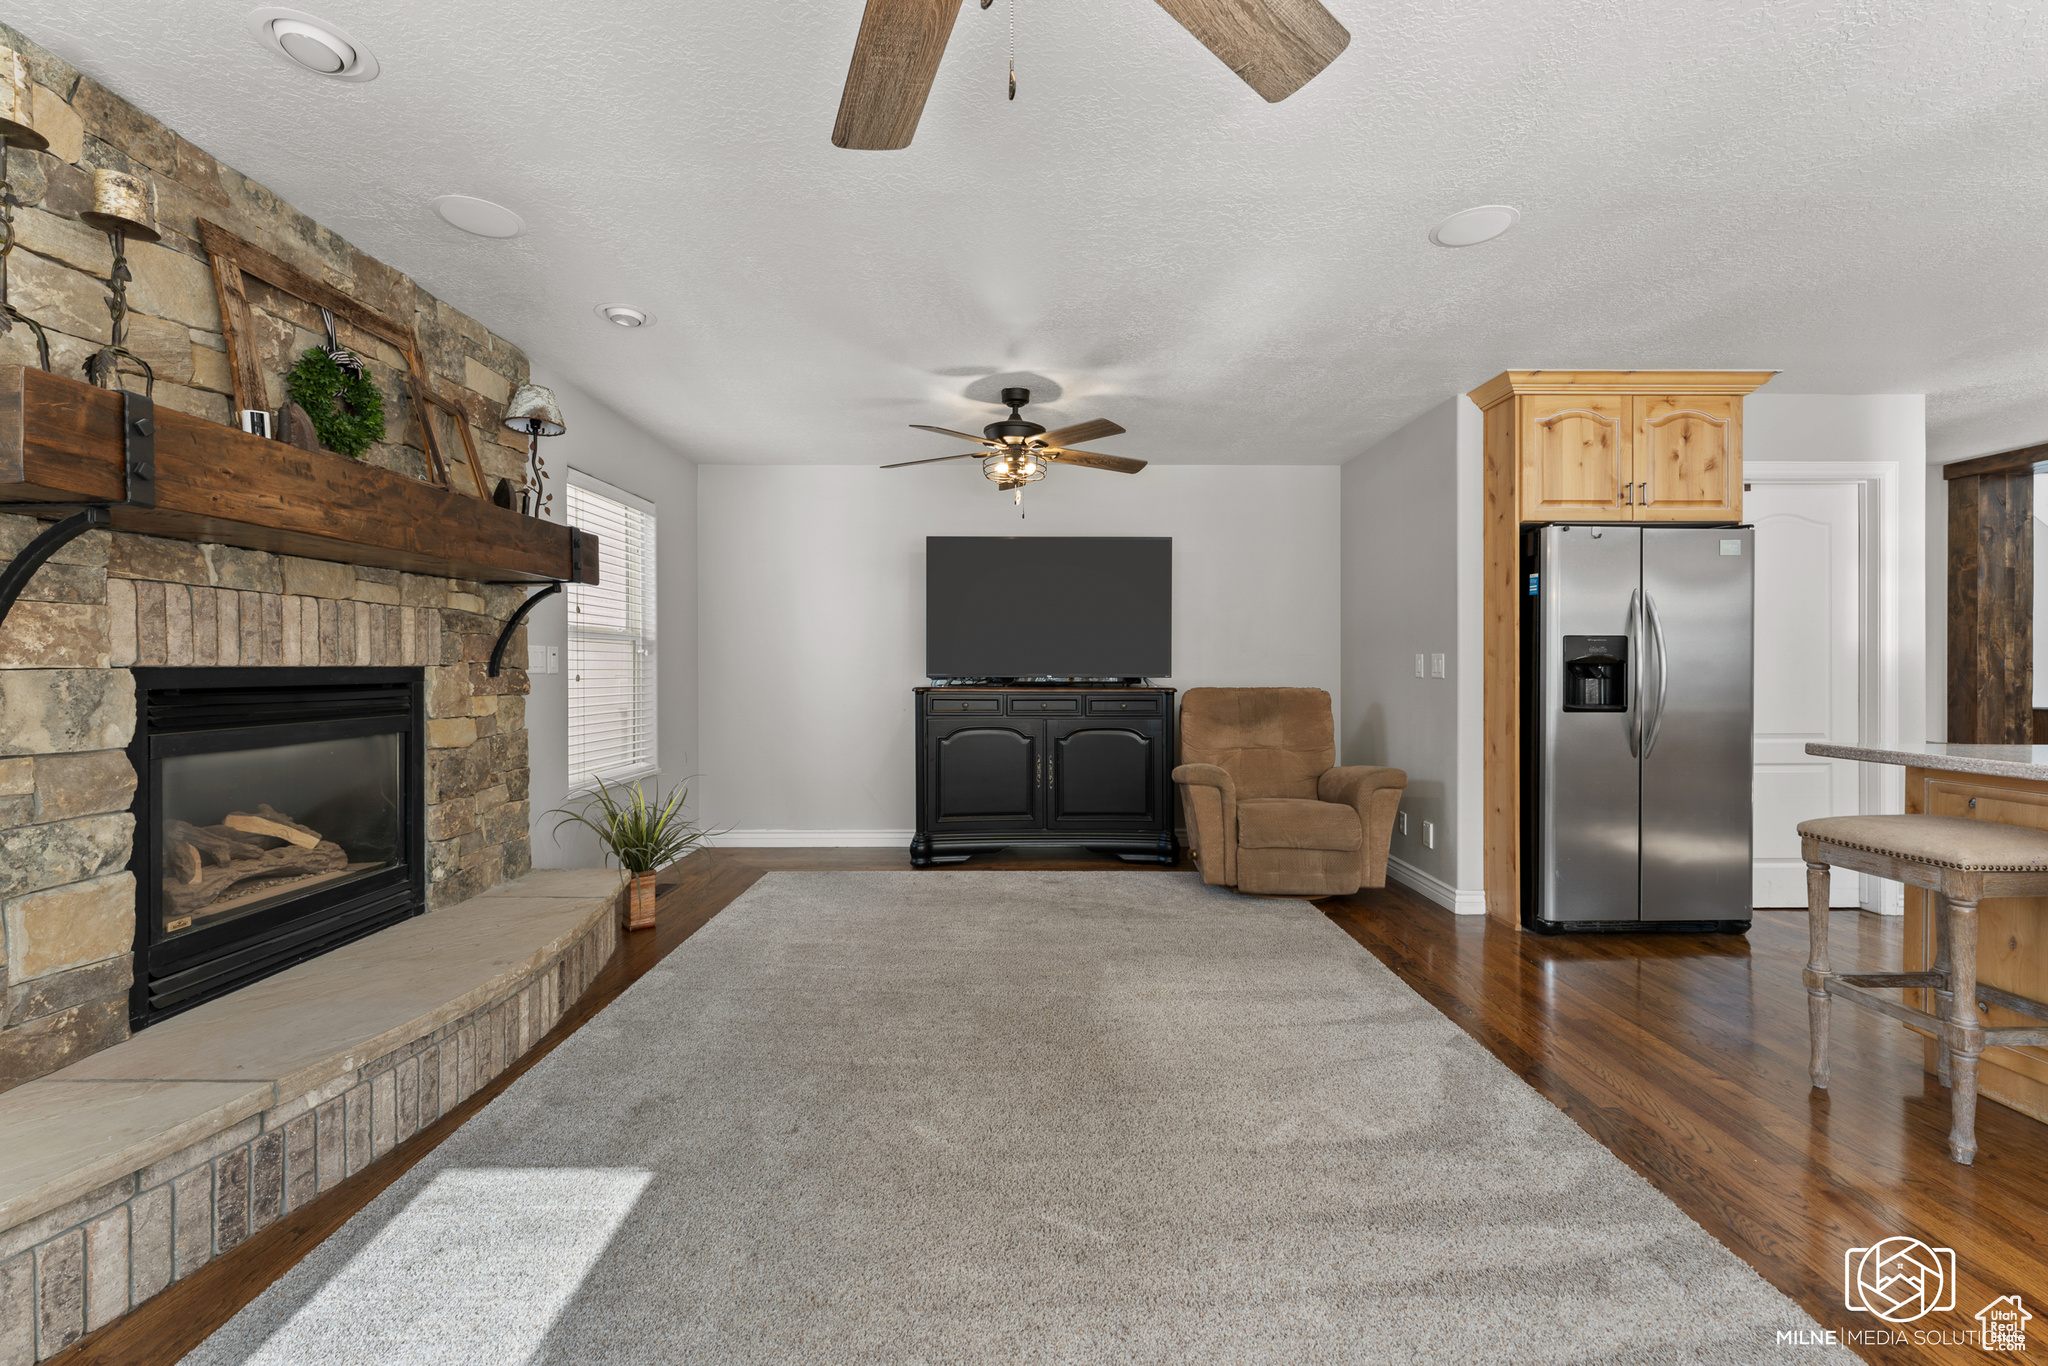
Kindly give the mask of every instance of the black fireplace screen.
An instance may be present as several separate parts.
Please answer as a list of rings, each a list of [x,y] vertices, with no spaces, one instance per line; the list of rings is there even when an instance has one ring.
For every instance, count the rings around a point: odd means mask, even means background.
[[[420,669],[137,669],[138,727],[131,753],[140,778],[134,858],[139,900],[131,1022],[137,1029],[424,910],[424,719]]]

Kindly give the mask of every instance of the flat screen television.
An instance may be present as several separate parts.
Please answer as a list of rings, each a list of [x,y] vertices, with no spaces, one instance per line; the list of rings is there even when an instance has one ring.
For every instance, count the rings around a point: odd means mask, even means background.
[[[1171,676],[1172,544],[1171,537],[928,537],[927,542],[927,675],[933,679],[1155,678]]]

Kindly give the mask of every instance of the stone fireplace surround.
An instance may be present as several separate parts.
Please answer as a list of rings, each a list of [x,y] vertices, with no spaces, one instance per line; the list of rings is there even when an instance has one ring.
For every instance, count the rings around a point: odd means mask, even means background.
[[[619,943],[618,874],[530,871],[525,631],[515,633],[499,678],[485,668],[503,621],[528,591],[106,531],[80,537],[32,579],[21,604],[79,608],[60,631],[33,610],[0,626],[0,1123],[0,1366],[40,1361],[192,1272],[384,1154],[469,1096],[536,1043],[585,990]],[[316,665],[419,667],[425,683],[428,911],[127,1037],[137,898],[130,860],[136,775],[125,749],[136,728],[136,666],[298,667]],[[11,556],[38,528],[29,518],[0,516],[0,555]]]
[[[38,573],[0,631],[0,1094],[124,1039],[135,890],[127,872],[135,775],[123,751],[134,726],[131,665],[406,665],[428,670],[429,908],[455,905],[529,868],[524,671],[487,680],[482,666],[500,623],[525,591],[224,547],[94,531],[69,545]],[[359,249],[4,22],[0,36],[28,65],[34,125],[50,140],[48,150],[6,149],[19,241],[7,260],[11,302],[48,329],[55,371],[78,380],[84,358],[110,338],[105,279],[113,261],[106,237],[78,218],[92,206],[92,171],[102,167],[140,174],[154,186],[161,242],[129,244],[128,345],[154,367],[158,406],[231,425],[235,403],[219,301],[197,223],[210,220],[415,332],[430,384],[468,420],[488,481],[524,471],[527,440],[499,420],[508,396],[529,374],[518,348]],[[275,408],[292,358],[325,339],[317,309],[252,280],[248,283],[252,345]],[[365,453],[363,463],[423,475],[425,435],[396,353],[344,325],[342,340],[362,353],[384,395],[388,438]],[[43,524],[0,514],[0,560],[10,559]],[[28,328],[0,335],[0,364],[35,364]],[[523,632],[510,658],[524,664]]]
[[[38,572],[0,631],[0,1366],[42,1360],[381,1156],[486,1082],[532,1045],[586,987],[617,945],[616,874],[530,872],[525,670],[490,679],[483,666],[502,622],[527,590],[96,530],[70,544]],[[136,776],[125,750],[135,727],[133,666],[301,666],[315,664],[422,668],[427,695],[428,913],[127,1037],[136,895],[129,864]],[[432,384],[473,428],[487,482],[524,471],[526,447],[498,418],[529,366],[518,349],[5,24],[0,38],[28,63],[33,114],[49,150],[6,149],[19,240],[8,261],[12,303],[47,328],[56,372],[71,377],[108,337],[106,236],[81,223],[98,166],[145,175],[155,188],[161,243],[130,243],[128,345],[154,367],[158,405],[231,425],[235,403],[217,294],[197,223],[207,218],[414,331]],[[252,344],[275,408],[292,358],[325,339],[316,309],[249,280]],[[396,353],[343,327],[384,393],[390,432],[363,463],[423,476],[425,438]],[[294,992],[321,998],[332,1037],[297,1035],[263,1011]],[[0,561],[11,558],[43,524],[0,512]],[[0,335],[0,364],[35,364],[29,331]],[[523,630],[507,658],[524,666]]]
[[[0,1093],[127,1038],[136,896],[129,860],[136,775],[125,752],[135,726],[133,666],[422,666],[427,681],[428,908],[453,905],[531,869],[524,669],[516,666],[488,678],[485,664],[502,623],[527,591],[119,533],[93,532],[73,543],[32,579],[21,603],[80,607],[60,630],[37,629],[48,618],[17,612],[0,631],[0,927],[4,927],[4,1014],[0,1014]],[[0,555],[12,555],[38,528],[30,518],[0,517]],[[524,664],[524,629],[515,636],[508,660]]]

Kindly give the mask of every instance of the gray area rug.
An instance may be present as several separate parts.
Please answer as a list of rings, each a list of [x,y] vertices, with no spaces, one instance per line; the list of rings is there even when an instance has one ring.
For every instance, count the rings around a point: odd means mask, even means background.
[[[1782,1362],[1775,1334],[1812,1320],[1304,902],[1241,898],[1179,873],[938,872],[769,874],[188,1357],[191,1363],[344,1364],[1082,1362]],[[1801,1360],[1855,1362],[1846,1350],[1802,1348]]]

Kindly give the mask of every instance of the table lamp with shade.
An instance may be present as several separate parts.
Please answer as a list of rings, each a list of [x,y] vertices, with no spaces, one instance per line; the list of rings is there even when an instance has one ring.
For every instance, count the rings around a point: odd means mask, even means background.
[[[538,517],[543,515],[552,496],[544,491],[545,464],[538,450],[539,439],[564,434],[566,426],[555,397],[548,387],[525,382],[518,386],[510,397],[503,419],[505,427],[529,435],[529,471],[521,493],[521,512]]]

